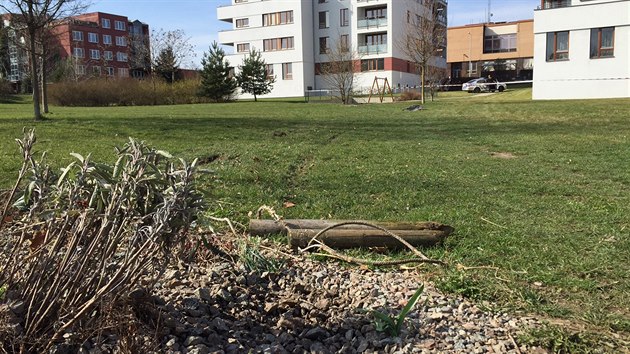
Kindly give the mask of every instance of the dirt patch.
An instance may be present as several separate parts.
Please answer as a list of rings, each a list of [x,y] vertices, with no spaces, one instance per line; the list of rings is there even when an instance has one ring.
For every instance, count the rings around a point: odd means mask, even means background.
[[[495,158],[504,159],[513,159],[517,157],[517,156],[509,152],[491,152],[490,155],[491,156]]]

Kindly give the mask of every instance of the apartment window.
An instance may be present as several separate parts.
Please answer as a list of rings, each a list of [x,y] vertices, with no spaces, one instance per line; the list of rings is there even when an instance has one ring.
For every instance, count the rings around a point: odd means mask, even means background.
[[[241,19],[237,19],[236,22],[236,28],[241,28],[250,26],[249,25],[249,19],[247,18],[243,18]]]
[[[83,32],[81,31],[72,31],[72,35],[73,41],[83,41]]]
[[[614,27],[607,27],[605,28],[601,28],[591,29],[590,46],[590,58],[599,58],[614,57]]]
[[[110,45],[112,44],[112,39],[111,35],[103,35],[103,44]]]
[[[116,36],[116,44],[117,46],[121,46],[126,47],[127,45],[127,39],[126,37]]]
[[[266,64],[265,66],[265,70],[267,78],[271,78],[270,79],[274,77],[274,73],[273,64]]]
[[[129,77],[129,69],[127,68],[118,68],[118,76],[121,77]]]
[[[88,42],[93,43],[98,43],[98,34],[96,33],[88,33]]]
[[[513,52],[517,51],[517,35],[515,34],[492,35],[484,37],[484,53],[492,53]]]
[[[124,31],[126,30],[125,25],[126,24],[122,21],[115,20],[115,29],[118,30]]]
[[[96,49],[90,49],[90,58],[93,59],[97,60],[100,59],[100,51]]]
[[[345,34],[340,36],[340,48],[342,52],[348,52],[349,50],[349,35],[347,34]]]
[[[329,49],[329,44],[328,46],[329,38],[330,37],[320,37],[319,40],[319,53],[322,54],[328,53]]]
[[[281,37],[283,38],[263,39],[263,51],[268,51],[285,50],[294,48],[294,37]]]
[[[263,14],[263,26],[269,26],[285,24],[293,23],[293,10],[287,11]]]
[[[366,35],[366,45],[378,45],[387,44],[387,33],[380,33],[376,34]]]
[[[96,76],[100,76],[101,74],[101,67],[99,66],[93,66],[92,69],[93,74]]]
[[[370,8],[365,10],[365,18],[368,19],[373,19],[386,18],[387,14],[387,7],[380,7],[378,8]]]
[[[106,60],[113,60],[113,52],[111,51],[104,51],[103,54],[103,58]]]
[[[546,52],[547,56],[547,61],[552,61],[569,60],[569,31],[562,31],[560,32],[555,32],[547,33],[547,48]]]
[[[76,58],[84,58],[84,49],[82,48],[73,48],[73,56]]]
[[[117,52],[117,61],[122,62],[126,62],[128,61],[128,57],[127,53],[123,52]]]
[[[384,60],[383,58],[379,58],[377,59],[373,59],[361,60],[361,71],[366,72],[364,71],[369,71],[384,70]]]
[[[349,25],[349,9],[347,8],[342,8],[344,9],[340,9],[340,26],[345,27]]]
[[[102,28],[106,28],[107,29],[111,28],[111,23],[109,19],[107,19],[103,18],[102,20],[101,18],[101,24]]]
[[[543,0],[542,7],[544,9],[567,7],[571,5],[571,0]]]
[[[248,43],[240,43],[242,44],[237,44],[237,52],[241,53],[244,52],[249,52],[250,48],[250,44]]]
[[[75,69],[75,74],[78,75],[85,75],[86,73],[86,69],[85,65],[77,65]]]
[[[114,76],[114,68],[112,67],[106,67],[106,70],[107,76]]]
[[[284,63],[283,62],[282,67],[283,80],[292,80],[292,63]]]
[[[319,12],[319,28],[321,29],[330,27],[329,26],[329,12],[327,11],[323,11]]]

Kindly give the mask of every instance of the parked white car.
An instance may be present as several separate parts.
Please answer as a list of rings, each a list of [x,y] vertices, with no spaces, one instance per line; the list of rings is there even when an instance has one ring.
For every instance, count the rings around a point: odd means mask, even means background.
[[[477,78],[479,79],[474,79],[467,82],[462,85],[462,90],[464,91],[477,93],[484,92],[493,92],[497,91],[502,92],[508,87],[505,83],[501,83],[495,79],[485,78]]]

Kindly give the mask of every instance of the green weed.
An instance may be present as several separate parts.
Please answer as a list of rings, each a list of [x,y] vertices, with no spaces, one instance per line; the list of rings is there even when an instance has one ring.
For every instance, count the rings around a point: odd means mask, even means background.
[[[421,285],[408,301],[405,306],[397,316],[393,316],[379,311],[373,310],[372,313],[374,317],[375,329],[380,332],[388,332],[391,336],[396,337],[399,335],[406,317],[416,304],[424,290],[424,285]]]

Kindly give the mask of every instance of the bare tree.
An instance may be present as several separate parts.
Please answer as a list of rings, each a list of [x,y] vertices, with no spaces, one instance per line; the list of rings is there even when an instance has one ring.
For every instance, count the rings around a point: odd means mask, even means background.
[[[440,56],[444,51],[446,40],[446,8],[442,7],[441,2],[436,0],[430,0],[428,1],[418,2],[416,9],[418,13],[407,12],[407,22],[402,36],[396,45],[411,62],[415,64],[420,76],[421,87],[422,103],[425,103],[425,86],[428,67],[436,57]]]
[[[12,27],[23,31],[29,57],[31,83],[33,91],[34,120],[41,120],[41,110],[40,106],[41,102],[40,71],[39,58],[43,58],[37,53],[42,53],[41,48],[38,48],[38,42],[41,43],[39,39],[46,35],[45,30],[58,20],[78,13],[85,9],[87,5],[84,1],[80,0],[0,0],[0,8],[11,14]]]
[[[352,96],[352,91],[356,81],[357,66],[359,62],[360,58],[357,52],[349,46],[348,42],[340,39],[336,42],[335,46],[327,50],[328,61],[320,64],[318,71],[324,81],[328,86],[336,89],[339,93],[342,104],[349,104]]]
[[[190,43],[190,39],[183,30],[177,30],[165,31],[161,29],[158,31],[154,31],[151,35],[151,50],[152,73],[163,73],[165,78],[171,82],[175,81],[177,72],[183,65],[187,65],[194,56],[194,48]]]

